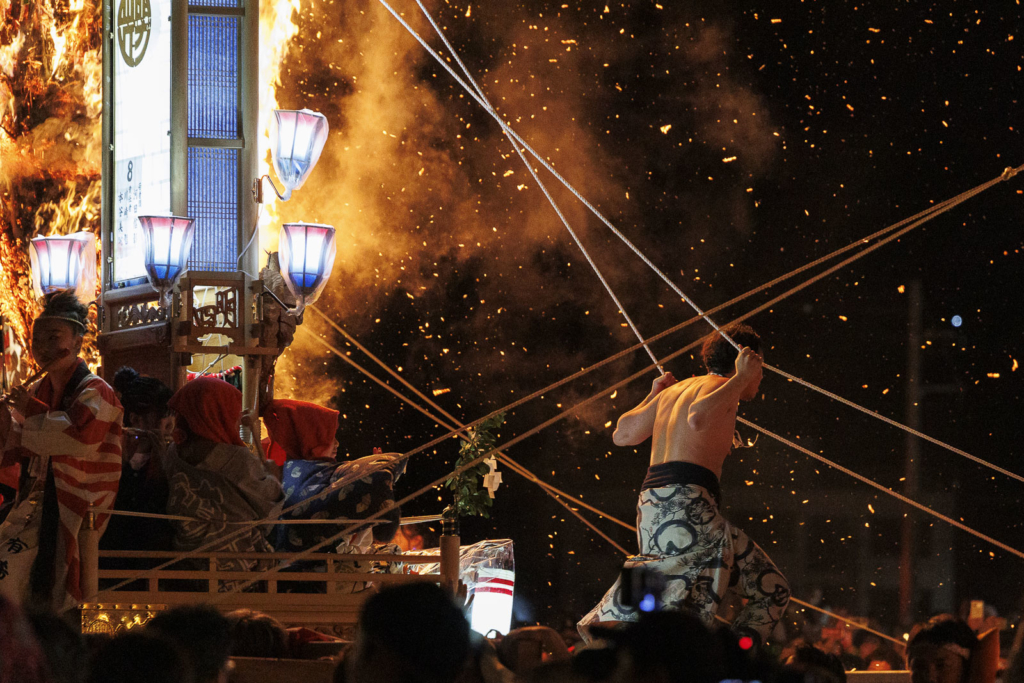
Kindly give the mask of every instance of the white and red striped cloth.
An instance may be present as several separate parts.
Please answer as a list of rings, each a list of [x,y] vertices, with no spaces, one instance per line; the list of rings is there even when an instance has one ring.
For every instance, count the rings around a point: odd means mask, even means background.
[[[501,570],[482,570],[478,581],[475,588],[475,593],[492,593],[504,595],[512,597],[514,588],[514,575],[511,571]],[[493,576],[486,575],[492,573],[501,572],[501,575]]]
[[[112,509],[116,497],[121,471],[121,438],[123,410],[112,389],[106,382],[89,372],[85,362],[81,360],[62,397],[55,397],[46,378],[33,388],[33,399],[23,417],[15,416],[15,424],[4,452],[3,460],[26,458],[30,477],[22,483],[26,490],[20,491],[9,520],[19,518],[14,513],[21,504],[29,504],[28,499],[33,490],[38,493],[45,484],[47,463],[52,465],[59,512],[56,577],[53,599],[55,608],[72,607],[86,597],[81,594],[78,536],[89,508],[101,511]],[[0,535],[3,539],[16,538],[18,530],[5,523]],[[102,532],[110,516],[101,512],[96,519],[97,528]],[[36,514],[30,518],[38,525],[41,515]]]
[[[506,636],[511,628],[513,608],[513,600],[515,573],[511,570],[483,567],[478,570],[476,583],[473,590],[473,599],[470,618],[471,629],[485,636],[494,631]]]

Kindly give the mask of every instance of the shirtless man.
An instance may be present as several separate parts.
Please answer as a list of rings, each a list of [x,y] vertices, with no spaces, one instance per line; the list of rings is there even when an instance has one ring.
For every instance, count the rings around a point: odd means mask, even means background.
[[[769,558],[745,533],[725,520],[719,511],[721,495],[719,481],[723,463],[734,444],[735,422],[739,401],[756,398],[762,375],[759,336],[747,325],[734,324],[722,329],[743,348],[740,353],[716,332],[705,340],[701,354],[708,373],[678,383],[669,372],[655,381],[651,392],[639,405],[621,416],[612,439],[617,446],[635,446],[653,436],[651,460],[638,502],[638,539],[641,553],[626,560],[626,568],[660,574],[665,584],[661,599],[665,609],[689,609],[710,625],[728,591],[736,591],[747,603],[733,623],[734,630],[764,643],[784,612],[789,600],[788,583]],[[618,580],[596,607],[579,622],[585,636],[591,626],[603,622],[637,621],[640,613],[633,606],[624,604]]]

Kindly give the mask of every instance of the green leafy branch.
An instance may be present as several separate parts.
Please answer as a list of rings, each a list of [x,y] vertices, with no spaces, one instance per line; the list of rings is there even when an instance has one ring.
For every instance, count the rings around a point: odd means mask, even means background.
[[[460,517],[473,516],[489,517],[488,509],[494,504],[486,488],[481,486],[483,477],[491,470],[485,462],[481,462],[446,480],[445,484],[454,494],[456,512]],[[504,423],[505,413],[499,413],[467,431],[468,440],[462,442],[456,466],[458,468],[492,450],[497,445],[497,435],[492,432],[497,429]]]

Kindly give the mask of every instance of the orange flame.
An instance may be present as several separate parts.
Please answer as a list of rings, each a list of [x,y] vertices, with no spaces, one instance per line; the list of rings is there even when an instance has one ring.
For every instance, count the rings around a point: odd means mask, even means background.
[[[260,144],[265,153],[259,158],[259,176],[270,173],[270,123],[273,112],[279,105],[277,91],[281,84],[280,73],[282,63],[288,54],[292,39],[298,32],[299,28],[293,17],[300,9],[299,0],[280,0],[262,3],[260,12],[259,117]],[[264,194],[264,205],[259,224],[259,243],[261,258],[265,262],[265,252],[276,251],[280,227],[277,198],[271,190]]]
[[[101,4],[96,0],[43,0],[13,4],[8,0],[0,0],[3,29],[0,33],[0,156],[3,160],[0,188],[5,196],[0,216],[0,314],[8,323],[18,344],[26,347],[32,320],[41,309],[31,290],[28,244],[33,237],[87,230],[98,233],[100,225],[101,63]],[[92,334],[88,335],[83,353],[90,365],[97,365],[99,359]]]

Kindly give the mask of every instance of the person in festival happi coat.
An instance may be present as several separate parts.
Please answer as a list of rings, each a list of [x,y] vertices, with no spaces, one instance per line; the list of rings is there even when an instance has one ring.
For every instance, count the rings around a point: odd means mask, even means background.
[[[94,525],[102,532],[110,517],[103,512],[114,506],[121,470],[122,409],[111,386],[92,373],[79,356],[86,331],[88,310],[71,291],[59,291],[46,296],[43,311],[34,322],[31,343],[33,358],[46,372],[45,377],[31,386],[15,388],[0,413],[0,442],[3,466],[19,462],[21,473],[15,505],[0,528],[0,591],[11,598],[57,609],[70,608],[84,598],[80,586],[79,532],[91,510],[95,515]]]
[[[283,460],[282,484],[286,495],[286,509],[297,506],[281,519],[356,519],[387,510],[372,528],[373,541],[384,542],[391,540],[398,528],[399,510],[394,504],[393,484],[404,473],[405,463],[394,454],[379,453],[349,461],[337,461],[338,412],[312,403],[294,400],[280,399],[271,402],[262,415],[269,437],[264,443],[268,457]],[[275,545],[278,551],[297,552],[307,549],[334,535],[340,528],[327,525],[280,525]],[[368,529],[364,528],[343,540],[350,545],[366,545]],[[317,497],[328,488],[330,493]],[[330,552],[332,548],[324,548],[321,552]]]
[[[210,551],[250,552],[273,550],[267,539],[272,525],[255,526],[239,534],[234,533],[243,527],[237,523],[276,518],[280,512],[284,497],[280,484],[261,460],[246,447],[239,435],[242,406],[242,393],[225,381],[209,377],[200,377],[188,382],[176,392],[168,403],[176,418],[173,442],[163,459],[169,487],[167,514],[190,518],[174,521],[175,532],[173,544],[176,550],[191,551],[222,539],[209,547]],[[254,568],[257,562],[249,560],[221,560],[218,565],[221,570],[241,571]]]

